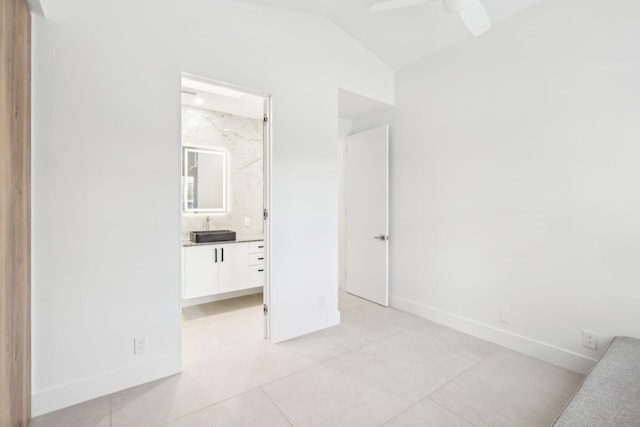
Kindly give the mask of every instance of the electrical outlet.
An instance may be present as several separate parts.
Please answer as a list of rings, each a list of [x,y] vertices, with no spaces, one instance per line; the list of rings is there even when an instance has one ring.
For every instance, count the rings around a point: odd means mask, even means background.
[[[319,297],[319,307],[320,309],[324,309],[325,307],[325,302],[326,304],[325,297],[320,296],[322,297]]]
[[[588,331],[583,331],[582,334],[582,345],[587,348],[589,348],[595,350],[597,349],[597,341],[598,337],[596,333]]]
[[[148,341],[146,336],[141,336],[139,337],[135,337],[134,340],[134,354],[141,354],[146,352],[148,348]]]
[[[244,225],[245,227],[249,227],[251,223],[251,218],[249,217],[244,217]]]
[[[507,309],[503,308],[500,311],[500,322],[508,325],[510,322],[511,311]]]

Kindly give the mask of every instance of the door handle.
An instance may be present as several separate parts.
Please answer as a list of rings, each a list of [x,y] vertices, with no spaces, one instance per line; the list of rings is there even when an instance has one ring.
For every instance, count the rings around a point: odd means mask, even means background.
[[[217,263],[218,261],[217,252],[217,248],[215,248],[214,251],[214,263]]]
[[[224,248],[221,248],[221,262],[224,262]]]
[[[380,240],[384,241],[388,241],[389,240],[389,236],[387,235],[377,235],[379,236],[374,236],[374,238]]]

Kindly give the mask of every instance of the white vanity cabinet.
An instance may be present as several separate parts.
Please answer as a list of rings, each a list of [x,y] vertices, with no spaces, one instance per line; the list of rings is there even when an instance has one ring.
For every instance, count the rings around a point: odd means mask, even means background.
[[[204,245],[202,246],[195,246],[183,247],[183,299],[195,298],[219,293],[219,264],[215,259],[217,245]]]
[[[237,242],[221,244],[206,244],[187,246],[183,247],[183,272],[182,299],[188,299],[202,297],[256,287],[263,286],[264,282],[264,242]]]

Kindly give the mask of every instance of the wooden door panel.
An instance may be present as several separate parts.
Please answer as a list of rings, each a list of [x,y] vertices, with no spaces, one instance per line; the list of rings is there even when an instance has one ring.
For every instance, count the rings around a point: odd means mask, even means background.
[[[0,0],[0,249],[0,426],[27,426],[30,418],[31,372],[30,325],[30,74],[30,43],[31,25],[29,12],[24,0]]]

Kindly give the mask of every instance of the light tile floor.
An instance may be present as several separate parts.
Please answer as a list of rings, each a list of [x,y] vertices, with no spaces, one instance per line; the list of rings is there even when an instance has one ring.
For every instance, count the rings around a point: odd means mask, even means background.
[[[183,373],[32,419],[31,427],[100,427],[167,426],[175,427],[214,426],[453,426],[549,426],[581,382],[582,376],[391,308],[384,308],[341,291],[339,302],[342,319],[341,325],[280,344],[272,344],[261,339],[262,329],[261,294],[188,308],[183,311]]]

